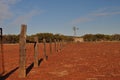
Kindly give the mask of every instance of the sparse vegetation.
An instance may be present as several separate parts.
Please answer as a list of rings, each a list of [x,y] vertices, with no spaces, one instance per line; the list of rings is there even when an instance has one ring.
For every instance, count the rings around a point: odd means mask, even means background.
[[[83,36],[84,40],[89,42],[94,41],[120,41],[120,34],[109,35],[101,34],[87,34]]]
[[[53,42],[54,40],[54,39],[68,41],[73,41],[73,37],[71,36],[67,36],[59,34],[47,33],[38,33],[36,34],[27,36],[27,42],[29,43],[34,41],[34,37],[37,36],[38,36],[39,42],[42,42],[43,38],[47,39],[46,40],[46,42],[49,42],[51,38]],[[3,43],[18,43],[19,41],[19,35],[4,35],[3,38]]]
[[[38,33],[36,34],[27,36],[27,42],[29,43],[33,41],[34,41],[34,37],[37,36],[38,36],[39,42],[42,42],[43,38],[47,39],[46,40],[46,42],[49,42],[51,38],[53,42],[55,40],[53,39],[68,41],[73,41],[73,36],[67,36],[59,34],[47,33]],[[120,41],[120,34],[109,35],[101,34],[87,34],[81,37],[85,38],[84,39],[84,41],[90,42],[97,41]],[[6,43],[18,43],[19,41],[19,35],[13,35],[15,34],[11,35],[10,34],[8,35],[4,35],[3,38],[3,42]]]

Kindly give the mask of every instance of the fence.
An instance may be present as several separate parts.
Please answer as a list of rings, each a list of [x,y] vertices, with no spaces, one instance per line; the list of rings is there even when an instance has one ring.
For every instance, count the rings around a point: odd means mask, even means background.
[[[62,41],[54,39],[54,44],[50,38],[50,42],[48,43],[46,43],[46,39],[43,39],[43,43],[39,44],[37,35],[34,39],[34,41],[31,41],[33,45],[33,47],[29,47],[28,45],[30,44],[26,43],[26,39],[27,35],[26,37],[27,31],[27,25],[23,25],[25,24],[21,25],[21,30],[19,39],[19,43],[18,48],[19,46],[18,50],[19,49],[18,51],[19,55],[18,54],[16,55],[20,58],[18,59],[20,60],[16,59],[17,60],[15,64],[16,65],[18,64],[19,66],[12,70],[12,72],[16,70],[16,69],[20,69],[19,70],[18,76],[21,78],[26,77],[30,70],[30,68],[34,66],[34,67],[38,67],[40,63],[40,61],[44,60],[47,61],[48,59],[48,54],[50,54],[50,55],[54,53],[52,52],[56,53],[61,51],[62,47],[62,46],[64,43]],[[0,47],[1,45],[0,59],[3,59],[1,60],[0,61],[2,61],[0,64],[0,73],[1,77],[4,71],[4,63],[3,50],[2,35],[2,29],[0,29],[1,32],[0,37],[0,42],[1,40]],[[34,60],[31,61],[30,58],[32,56],[28,56],[31,54],[27,54],[31,51],[28,50],[31,50],[32,48],[34,52],[31,52],[33,54],[32,57]],[[39,47],[39,45],[42,45],[43,46],[42,50],[44,51],[42,52],[40,52]],[[43,59],[38,56],[42,53],[43,53]],[[30,62],[30,63],[29,67],[28,64],[26,63]],[[47,52],[48,50],[49,52],[49,53]],[[14,58],[13,60],[15,60]]]

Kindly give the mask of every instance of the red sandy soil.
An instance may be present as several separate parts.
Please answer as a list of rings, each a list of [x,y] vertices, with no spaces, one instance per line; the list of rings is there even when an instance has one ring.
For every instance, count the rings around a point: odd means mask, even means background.
[[[31,68],[27,74],[26,78],[20,78],[18,77],[19,71],[19,46],[18,44],[10,45],[4,45],[4,55],[5,69],[5,73],[3,77],[3,79],[0,79],[1,80],[120,80],[120,42],[95,42],[93,43],[77,43],[65,44],[61,52],[56,52],[54,51],[51,55],[49,51],[49,46],[47,43],[47,53],[48,59],[46,62],[45,60],[41,61],[41,62],[38,68],[35,68],[31,66]],[[34,56],[33,58],[34,52],[34,45],[32,44],[27,44],[27,50],[26,48],[27,53],[26,66],[27,72],[29,67],[33,62]],[[39,59],[44,59],[43,52],[43,44],[39,44]],[[53,51],[54,49],[54,44],[53,46]]]

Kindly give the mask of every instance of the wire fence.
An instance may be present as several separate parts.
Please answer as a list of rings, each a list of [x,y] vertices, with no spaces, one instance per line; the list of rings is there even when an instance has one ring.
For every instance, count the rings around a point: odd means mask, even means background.
[[[2,30],[0,27],[1,32],[0,37],[0,76],[4,76],[9,73],[15,72],[18,68],[19,69],[18,76],[21,78],[26,77],[29,73],[33,67],[37,67],[39,66],[41,61],[43,60],[47,61],[48,60],[48,56],[53,54],[56,53],[60,52],[62,49],[63,44],[64,46],[64,42],[60,41],[55,39],[54,42],[51,42],[51,38],[49,43],[46,43],[46,42],[45,38],[42,43],[39,43],[37,39],[37,37],[34,41],[30,41],[33,43],[26,43],[26,30],[24,28],[28,29],[26,27],[26,25],[22,25],[21,28],[20,39],[19,43],[15,44],[4,44],[2,42]],[[3,50],[3,45],[4,45],[4,49]]]

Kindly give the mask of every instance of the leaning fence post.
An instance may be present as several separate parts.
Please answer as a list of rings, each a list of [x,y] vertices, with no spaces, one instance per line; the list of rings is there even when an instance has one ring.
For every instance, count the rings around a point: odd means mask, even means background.
[[[27,25],[23,24],[21,26],[21,31],[20,35],[19,48],[20,52],[19,56],[20,54],[19,63],[19,77],[24,78],[22,77],[26,77],[26,66],[25,68],[26,64],[26,35]]]
[[[38,67],[38,37],[34,37],[34,42],[35,40],[34,47],[34,67]]]
[[[43,39],[44,49],[44,56],[45,60],[47,60],[46,51],[46,39]]]
[[[3,38],[2,34],[3,34],[2,28],[0,28],[0,77],[1,77],[5,70],[4,67],[4,61],[3,48]]]
[[[52,40],[50,38],[50,54],[52,54]]]

